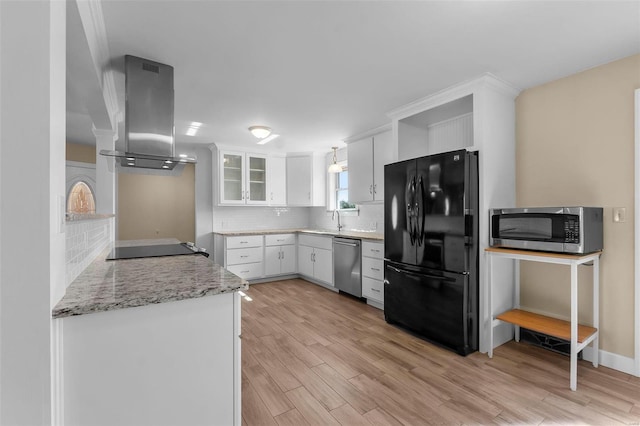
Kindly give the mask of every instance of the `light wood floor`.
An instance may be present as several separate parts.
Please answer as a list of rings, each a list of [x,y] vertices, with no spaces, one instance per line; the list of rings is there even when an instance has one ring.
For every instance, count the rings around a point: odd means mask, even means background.
[[[301,279],[251,285],[247,293],[253,300],[242,303],[242,407],[243,425],[362,425],[482,424],[497,423],[526,424],[640,424],[640,379],[603,367],[595,368],[587,361],[579,361],[577,392],[569,390],[569,358],[522,343],[511,342],[496,349],[492,360],[480,352],[463,357],[435,346],[385,323],[382,312],[350,297],[337,294]]]

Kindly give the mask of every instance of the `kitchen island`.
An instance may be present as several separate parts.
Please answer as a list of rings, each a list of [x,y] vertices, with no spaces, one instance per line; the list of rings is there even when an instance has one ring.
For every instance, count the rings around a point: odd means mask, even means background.
[[[237,291],[248,288],[246,282],[205,257],[197,254],[189,255],[106,261],[111,246],[70,284],[63,298],[53,309],[54,345],[57,394],[62,396],[55,404],[59,424],[69,425],[153,425],[240,424],[240,297]],[[120,246],[177,243],[173,240],[144,240],[116,244]]]

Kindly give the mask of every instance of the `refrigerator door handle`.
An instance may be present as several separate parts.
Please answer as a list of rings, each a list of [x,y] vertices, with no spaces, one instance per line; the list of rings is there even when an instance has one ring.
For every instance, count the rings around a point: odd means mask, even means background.
[[[407,201],[407,223],[410,239],[411,244],[412,246],[416,244],[416,233],[414,229],[415,212],[414,210],[415,202],[415,187],[416,185],[415,176],[413,176],[407,188],[405,196]]]
[[[423,277],[435,279],[446,282],[455,282],[455,279],[442,276],[438,275],[433,275],[425,273],[419,273],[402,269],[397,268],[390,265],[386,265],[387,268],[389,268],[398,273],[403,274],[419,277]]]
[[[416,229],[417,233],[416,237],[417,243],[420,247],[422,245],[424,238],[423,239],[424,227],[424,211],[421,215],[420,211],[420,207],[423,203],[424,186],[422,176],[420,176],[418,180],[417,189],[417,193],[415,197],[415,207],[417,224]]]

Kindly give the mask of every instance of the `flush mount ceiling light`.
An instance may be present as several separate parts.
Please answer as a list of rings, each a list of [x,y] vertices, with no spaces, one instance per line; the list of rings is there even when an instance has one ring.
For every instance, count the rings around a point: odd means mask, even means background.
[[[255,137],[259,139],[263,139],[270,135],[271,131],[272,130],[268,127],[264,126],[250,126],[249,130]]]
[[[333,162],[329,167],[328,169],[328,173],[338,173],[342,172],[342,166],[338,165],[337,162],[337,151],[338,147],[332,147],[333,151]]]

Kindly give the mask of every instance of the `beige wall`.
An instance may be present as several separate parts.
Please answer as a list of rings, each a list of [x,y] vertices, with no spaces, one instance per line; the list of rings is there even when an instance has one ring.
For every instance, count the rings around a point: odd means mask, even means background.
[[[96,164],[96,147],[94,146],[71,143],[66,143],[66,161],[73,161],[89,163]]]
[[[604,252],[601,259],[600,320],[600,348],[606,351],[628,357],[634,357],[634,244],[634,90],[640,87],[640,55],[636,55],[523,91],[516,101],[517,144],[516,185],[518,206],[602,206],[604,210]],[[568,267],[522,263],[521,275],[522,285],[521,304],[531,309],[569,318],[570,313]],[[580,321],[591,324],[592,283],[590,267],[582,266],[580,273],[579,289]],[[612,218],[612,207],[626,207],[627,217],[626,223],[613,223]]]
[[[118,173],[117,234],[117,239],[122,240],[156,238],[168,238],[173,237],[183,241],[195,242],[195,168],[193,164],[187,164],[180,176],[167,176]]]

